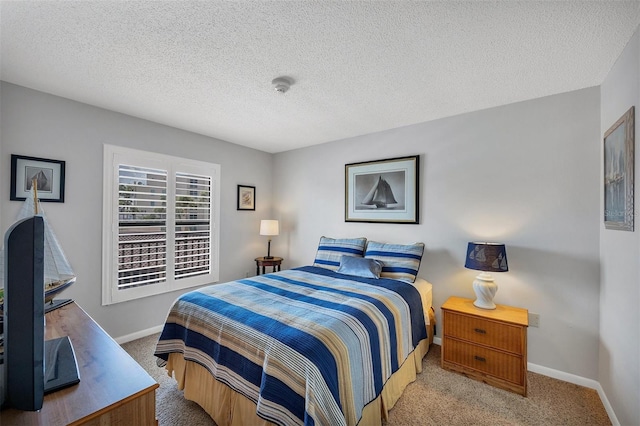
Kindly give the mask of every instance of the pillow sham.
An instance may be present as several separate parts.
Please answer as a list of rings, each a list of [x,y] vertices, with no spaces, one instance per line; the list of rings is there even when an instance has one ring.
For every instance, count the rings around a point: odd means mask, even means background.
[[[381,278],[390,278],[411,283],[415,282],[416,277],[419,269],[424,249],[424,243],[415,243],[406,245],[394,244],[388,244],[371,241],[369,241],[367,245],[364,257],[381,261],[383,264],[382,271],[380,275]]]
[[[366,243],[366,238],[337,239],[322,236],[320,239],[315,260],[313,266],[321,267],[335,271],[340,267],[340,263],[342,256],[348,256],[363,257]]]
[[[378,279],[382,270],[382,262],[377,260],[351,256],[342,256],[341,259],[340,266],[337,272],[343,274],[367,278],[373,278]]]

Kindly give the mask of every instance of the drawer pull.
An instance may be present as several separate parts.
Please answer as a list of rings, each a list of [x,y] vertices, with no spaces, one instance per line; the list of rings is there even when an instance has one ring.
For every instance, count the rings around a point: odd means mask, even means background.
[[[482,334],[486,334],[486,330],[478,328],[476,328],[473,330],[477,333]]]
[[[476,355],[475,357],[474,355],[474,359],[481,362],[486,362],[486,358],[482,357]]]

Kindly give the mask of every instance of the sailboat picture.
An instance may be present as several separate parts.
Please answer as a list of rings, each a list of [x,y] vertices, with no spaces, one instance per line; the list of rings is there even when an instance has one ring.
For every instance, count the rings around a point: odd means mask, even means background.
[[[606,229],[613,229],[633,231],[634,207],[633,197],[634,143],[634,106],[605,133],[604,140],[604,223]]]
[[[11,183],[10,200],[15,201],[24,201],[31,196],[30,191],[35,180],[39,201],[44,202],[64,202],[65,170],[65,161],[24,156],[13,154],[11,156]]]
[[[46,169],[33,167],[25,167],[25,190],[28,191],[32,188],[32,182],[36,181],[36,186],[41,195],[44,192],[51,192],[52,188],[53,170],[49,168]]]
[[[398,172],[356,175],[356,197],[362,201],[356,205],[356,209],[404,209],[404,189],[405,174],[403,170]],[[361,194],[363,189],[369,189],[364,197],[359,198],[358,195]],[[396,188],[395,191],[402,202],[397,201],[392,185]],[[370,184],[373,179],[373,185]]]
[[[405,157],[350,164],[345,165],[345,221],[377,222],[394,223],[419,223],[418,219],[419,156]]]

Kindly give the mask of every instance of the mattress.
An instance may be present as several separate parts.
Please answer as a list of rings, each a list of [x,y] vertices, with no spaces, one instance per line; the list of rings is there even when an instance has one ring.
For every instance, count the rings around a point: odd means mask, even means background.
[[[432,284],[423,278],[417,277],[415,281],[412,285],[417,289],[421,297],[421,299],[425,316],[425,324],[430,325],[434,325],[430,314],[433,310],[433,289]]]

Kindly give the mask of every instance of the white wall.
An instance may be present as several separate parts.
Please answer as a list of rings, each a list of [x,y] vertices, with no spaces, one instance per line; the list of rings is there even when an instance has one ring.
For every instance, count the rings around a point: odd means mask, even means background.
[[[541,315],[540,328],[529,328],[529,362],[592,379],[597,379],[598,359],[599,263],[599,161],[600,143],[599,88],[582,90],[462,115],[274,155],[274,213],[282,221],[283,233],[274,241],[276,253],[283,254],[289,267],[309,264],[313,261],[319,236],[344,237],[364,236],[374,240],[398,243],[424,241],[426,248],[420,274],[434,284],[434,305],[440,318],[440,307],[450,295],[474,297],[471,283],[477,272],[463,268],[467,242],[478,239],[505,242],[511,271],[494,275],[499,287],[495,302],[523,307]],[[419,225],[344,223],[344,166],[348,163],[396,157],[415,154],[421,155],[420,194],[421,221]]]
[[[601,222],[600,230],[601,291],[600,296],[601,319],[600,324],[599,369],[599,380],[616,414],[618,421],[624,425],[637,424],[640,420],[640,309],[640,239],[638,214],[640,203],[639,176],[640,154],[640,113],[640,35],[637,30],[601,86],[601,137],[630,107],[635,105],[635,212],[635,232],[606,230]],[[600,212],[604,210],[604,198],[601,194]],[[603,158],[601,153],[600,161],[602,178],[603,176]]]
[[[62,298],[73,298],[112,336],[119,337],[163,324],[171,302],[178,296],[177,292],[101,307],[102,157],[104,144],[112,144],[221,164],[221,181],[220,278],[222,282],[242,277],[255,271],[254,258],[264,253],[266,243],[259,238],[259,220],[271,215],[272,155],[262,152],[102,109],[2,82],[0,175],[3,183],[0,187],[2,236],[14,220],[22,203],[9,200],[8,178],[11,153],[66,161],[65,203],[42,203],[48,219],[77,275],[77,282],[62,294]],[[257,207],[255,211],[236,211],[236,184],[256,186]]]

